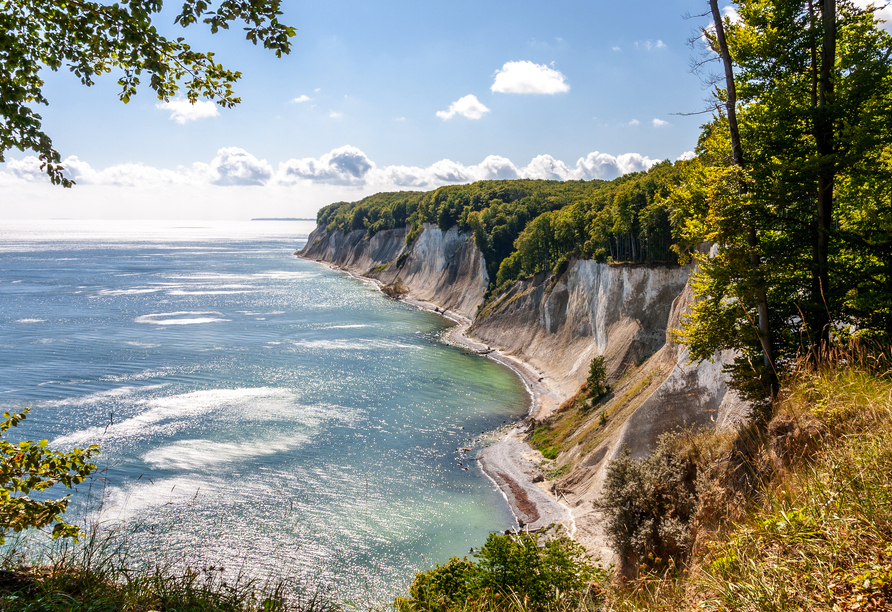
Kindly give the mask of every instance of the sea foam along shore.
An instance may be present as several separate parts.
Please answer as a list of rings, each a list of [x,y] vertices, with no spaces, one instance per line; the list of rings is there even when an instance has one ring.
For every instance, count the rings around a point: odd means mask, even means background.
[[[558,405],[560,401],[556,393],[547,385],[547,379],[528,363],[502,353],[498,350],[471,337],[468,331],[472,323],[470,319],[433,303],[405,297],[399,300],[417,308],[435,313],[454,323],[447,336],[447,340],[503,364],[518,375],[530,395],[531,403],[527,418],[506,429],[499,440],[481,450],[478,456],[482,471],[502,493],[516,520],[518,529],[537,530],[546,528],[552,524],[562,525],[565,533],[573,537],[576,527],[571,511],[533,481],[542,472],[534,461],[542,456],[522,441],[522,434],[527,430],[529,418],[543,418],[545,399],[552,405]],[[371,284],[381,290],[382,283],[329,263],[307,258],[310,260]]]

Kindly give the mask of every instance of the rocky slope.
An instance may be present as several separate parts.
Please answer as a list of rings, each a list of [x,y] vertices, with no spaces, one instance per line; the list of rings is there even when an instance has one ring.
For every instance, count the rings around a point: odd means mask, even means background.
[[[483,258],[471,237],[453,228],[445,232],[427,224],[422,233],[407,247],[405,230],[382,231],[369,239],[363,230],[346,234],[316,229],[300,256],[317,260],[390,284],[399,279],[411,298],[431,303],[474,321],[468,332],[481,342],[532,367],[547,392],[538,394],[530,429],[549,435],[559,453],[556,462],[546,466],[561,477],[542,485],[562,501],[574,518],[577,539],[605,562],[613,557],[598,528],[598,520],[590,502],[597,497],[607,463],[626,447],[636,456],[645,456],[662,433],[683,427],[704,426],[729,427],[746,409],[727,387],[721,369],[726,355],[717,355],[714,363],[688,364],[687,350],[667,340],[667,330],[677,327],[691,297],[688,268],[601,264],[585,260],[572,260],[562,275],[543,273],[520,282],[483,306],[488,279]],[[591,358],[604,355],[613,392],[596,410],[557,409],[560,404],[575,394],[586,377]]]

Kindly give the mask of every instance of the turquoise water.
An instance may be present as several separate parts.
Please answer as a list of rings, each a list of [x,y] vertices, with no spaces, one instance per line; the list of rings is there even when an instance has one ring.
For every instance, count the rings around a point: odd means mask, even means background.
[[[490,531],[508,528],[513,522],[501,495],[459,447],[482,445],[481,435],[524,413],[529,398],[512,371],[443,342],[444,320],[385,298],[371,285],[293,256],[314,224],[303,222],[188,223],[56,221],[0,224],[0,404],[5,411],[33,408],[27,421],[7,435],[12,439],[49,439],[56,449],[96,443],[102,448],[103,477],[75,493],[69,517],[90,524],[123,527],[140,559],[203,565],[221,564],[257,575],[306,576],[330,584],[344,596],[389,597],[403,589],[414,572],[480,545]]]

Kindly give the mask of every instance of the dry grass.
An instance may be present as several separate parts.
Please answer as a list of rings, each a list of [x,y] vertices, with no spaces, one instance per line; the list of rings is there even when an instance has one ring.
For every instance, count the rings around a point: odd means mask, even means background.
[[[824,611],[892,609],[892,376],[881,368],[882,361],[856,360],[844,355],[834,359],[835,365],[818,369],[803,367],[790,378],[766,431],[744,430],[734,435],[699,434],[680,438],[678,451],[696,459],[700,467],[698,490],[700,501],[693,556],[687,568],[658,575],[644,572],[636,579],[610,589],[607,610]]]

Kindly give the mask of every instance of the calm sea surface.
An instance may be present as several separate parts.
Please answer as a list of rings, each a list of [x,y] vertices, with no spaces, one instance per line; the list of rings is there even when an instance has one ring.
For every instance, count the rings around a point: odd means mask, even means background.
[[[345,596],[390,597],[405,587],[413,572],[480,545],[490,531],[508,528],[513,521],[502,498],[475,463],[456,451],[524,412],[529,398],[514,374],[495,363],[441,342],[445,327],[441,318],[386,299],[370,285],[293,256],[315,224],[305,222],[0,222],[0,407],[7,412],[32,407],[28,420],[7,435],[12,440],[47,438],[58,450],[98,443],[105,478],[77,491],[68,518],[124,528],[141,559],[244,567],[250,574],[307,575],[330,584]]]

